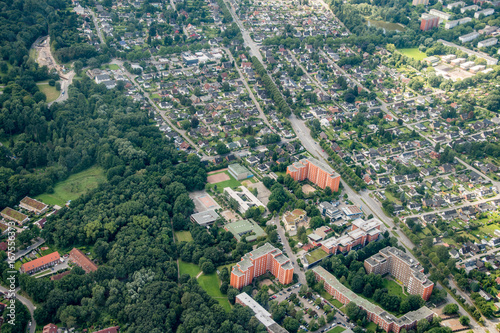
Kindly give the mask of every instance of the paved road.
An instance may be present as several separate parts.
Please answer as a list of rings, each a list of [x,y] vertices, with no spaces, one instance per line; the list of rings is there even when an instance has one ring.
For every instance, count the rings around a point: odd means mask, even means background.
[[[73,77],[75,76],[75,72],[72,70],[66,75],[67,79],[62,79],[61,82],[61,93],[59,97],[55,100],[47,104],[50,106],[54,103],[59,103],[67,100],[68,98],[68,91],[69,87],[72,83]]]
[[[101,42],[101,44],[105,44],[104,36],[103,35],[101,29],[100,29],[98,24],[96,15],[95,15],[94,11],[91,11],[91,13],[96,30],[99,38]]]
[[[13,255],[15,255],[15,259],[16,261],[21,257],[22,257],[38,248],[38,247],[44,243],[45,243],[45,240],[43,238],[39,238],[35,244],[31,245],[29,249],[20,250]]]
[[[142,92],[149,102],[169,125],[173,129],[177,131],[191,146],[194,149],[201,155],[202,155],[202,159],[207,159],[208,157],[203,151],[199,149],[197,145],[190,139],[185,131],[177,128],[171,121],[166,114],[166,111],[159,109],[157,105],[153,102],[148,92],[145,92],[139,84],[134,80],[135,76],[128,72],[123,66],[123,61],[117,59],[113,59],[110,63],[118,65],[125,75],[129,78],[130,82],[134,84],[138,89],[138,90]]]
[[[245,77],[241,71],[241,69],[237,65],[235,60],[232,54],[229,49],[224,48],[230,59],[230,61],[234,63],[237,70],[244,85],[252,100],[256,106],[260,114],[260,117],[272,131],[272,127],[264,113],[259,103],[253,93],[247,82]]]
[[[65,262],[55,265],[52,268],[54,269],[49,269],[49,271],[41,275],[36,276],[35,278],[37,279],[45,276],[50,275],[59,271],[65,270],[65,269],[69,268],[69,262],[67,259]]]
[[[24,297],[19,295],[18,293],[20,289],[18,287],[16,290],[16,298],[27,307],[31,315],[31,322],[32,324],[29,331],[31,333],[35,333],[36,329],[36,322],[33,315],[34,315],[34,311],[36,308],[31,301]],[[8,289],[2,286],[0,286],[0,291],[4,292],[8,292]]]
[[[249,32],[246,30],[243,24],[236,13],[234,8],[233,5],[226,0],[224,0],[225,3],[228,9],[232,16],[234,21],[238,26],[239,27],[243,37],[245,45],[249,47],[250,47],[250,54],[257,57],[261,62],[263,62],[262,53],[261,55],[260,49],[250,36]]]
[[[287,257],[289,257],[294,267],[294,272],[297,273],[298,277],[298,282],[302,284],[307,285],[307,282],[305,277],[305,273],[300,267],[298,264],[297,259],[295,254],[292,250],[289,244],[287,237],[285,237],[285,231],[283,227],[282,227],[280,223],[279,216],[274,217],[274,223],[277,227],[277,231],[283,243],[284,249],[286,252]]]

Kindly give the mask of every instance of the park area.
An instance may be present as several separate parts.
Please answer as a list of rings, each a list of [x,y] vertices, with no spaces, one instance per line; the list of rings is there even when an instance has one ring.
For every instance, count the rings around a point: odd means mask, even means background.
[[[180,275],[187,274],[193,277],[199,276],[197,280],[200,286],[212,297],[219,302],[219,303],[225,310],[229,312],[231,308],[231,306],[227,298],[227,296],[221,293],[220,288],[221,282],[216,272],[206,275],[202,273],[200,267],[194,263],[190,263],[179,260],[179,271]],[[231,264],[219,267],[219,271],[223,267],[229,267],[234,264]]]
[[[66,180],[56,183],[51,193],[46,192],[34,198],[50,205],[55,205],[64,206],[68,200],[74,200],[90,190],[97,188],[98,185],[106,181],[106,179],[102,168],[97,167],[93,167],[70,176]]]
[[[175,233],[175,237],[177,241],[182,242],[189,242],[193,241],[192,235],[191,235],[190,231],[176,231]]]
[[[46,102],[51,102],[55,100],[59,97],[60,93],[55,87],[56,86],[51,86],[47,83],[48,84],[42,84],[38,85],[39,90],[46,95],[47,99],[46,98]]]
[[[426,58],[427,56],[426,54],[422,52],[417,48],[404,48],[396,50],[398,51],[404,55],[414,59],[416,60],[420,60],[420,61]]]

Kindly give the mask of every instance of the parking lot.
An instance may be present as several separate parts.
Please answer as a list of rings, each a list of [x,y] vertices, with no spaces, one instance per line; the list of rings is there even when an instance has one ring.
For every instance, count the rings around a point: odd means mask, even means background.
[[[339,311],[330,303],[318,295],[314,293],[311,298],[300,297],[298,294],[300,288],[299,284],[295,284],[295,285],[289,288],[283,290],[272,296],[271,295],[272,300],[278,301],[280,303],[289,299],[291,294],[297,294],[297,297],[300,301],[300,306],[296,306],[295,309],[304,311],[304,314],[309,308],[317,313],[317,317],[324,316],[326,320],[326,313],[323,309],[324,304],[330,305],[329,306],[334,309],[337,310],[334,321],[330,323],[328,323],[324,326],[319,328],[317,332],[326,332],[336,326],[340,325],[347,329],[353,328],[353,324],[348,323],[347,319],[343,313]],[[313,318],[306,314],[305,314],[303,318],[309,324]],[[321,298],[322,302],[320,306],[315,305],[314,302],[316,298]]]

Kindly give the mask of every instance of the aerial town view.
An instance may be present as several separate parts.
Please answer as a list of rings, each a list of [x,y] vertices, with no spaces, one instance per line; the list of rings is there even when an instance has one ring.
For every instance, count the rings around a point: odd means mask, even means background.
[[[0,333],[244,333],[386,333],[500,333],[500,0],[0,0]]]

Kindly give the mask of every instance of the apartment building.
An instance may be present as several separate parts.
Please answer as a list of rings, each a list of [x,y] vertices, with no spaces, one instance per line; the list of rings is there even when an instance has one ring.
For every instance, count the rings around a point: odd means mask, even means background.
[[[352,222],[351,231],[347,233],[347,234],[337,238],[333,237],[328,239],[321,243],[321,246],[324,251],[328,253],[333,254],[348,252],[357,246],[363,247],[367,244],[378,239],[381,232],[382,223],[378,218],[373,218],[367,221],[360,219],[358,219]]]
[[[255,316],[259,321],[261,323],[265,326],[268,332],[275,333],[287,333],[288,331],[279,325],[272,319],[272,315],[251,297],[246,293],[242,293],[236,296],[235,302],[243,306],[247,306],[254,312]]]
[[[20,202],[20,207],[27,210],[35,213],[36,214],[41,214],[47,211],[48,207],[48,205],[36,200],[29,197],[24,197]]]
[[[0,212],[0,216],[6,219],[6,220],[10,220],[15,222],[21,225],[26,222],[30,220],[28,216],[9,207],[7,207]]]
[[[421,4],[425,6],[427,6],[429,2],[429,0],[413,0],[412,3],[412,5],[416,6]]]
[[[232,268],[230,281],[230,285],[235,288],[240,289],[245,286],[250,284],[254,278],[264,274],[269,271],[284,285],[291,283],[293,279],[293,266],[289,258],[282,254],[281,250],[277,249],[269,243],[267,243],[262,246],[246,254],[242,257],[241,261]]]
[[[489,16],[493,14],[496,11],[492,8],[488,8],[483,10],[475,12],[474,17],[474,18],[479,19],[481,15],[485,16]]]
[[[440,21],[445,20],[449,20],[451,18],[452,14],[446,13],[435,9],[431,9],[429,12],[430,15],[436,16],[440,18]]]
[[[414,259],[399,249],[392,247],[386,247],[374,255],[364,261],[364,266],[368,274],[371,273],[379,274],[383,275],[388,273],[400,281],[406,286],[409,293],[415,295],[419,295],[426,301],[430,298],[434,285],[432,281],[428,280],[424,273],[424,268]]]
[[[465,43],[473,40],[480,36],[478,32],[472,32],[470,33],[459,37],[459,40],[463,43]]]
[[[427,31],[435,27],[438,27],[440,18],[436,16],[424,13],[421,17],[421,21],[420,30],[425,31]]]
[[[25,263],[21,267],[19,272],[23,273],[31,274],[36,272],[53,266],[60,262],[60,256],[58,252],[54,252],[47,255]]]
[[[409,312],[398,318],[360,296],[359,296],[341,283],[330,273],[321,266],[318,266],[312,269],[317,281],[324,281],[324,287],[327,292],[341,302],[341,303],[346,304],[353,302],[358,306],[367,312],[367,319],[375,323],[387,332],[399,333],[404,327],[407,331],[416,328],[417,322],[423,319],[430,321],[432,320],[434,314],[430,309],[425,306],[417,310]]]
[[[309,180],[318,186],[323,189],[330,187],[333,192],[338,192],[340,181],[340,175],[333,170],[330,166],[313,158],[306,158],[308,159],[303,159],[287,167],[287,172],[294,180],[298,181]]]

